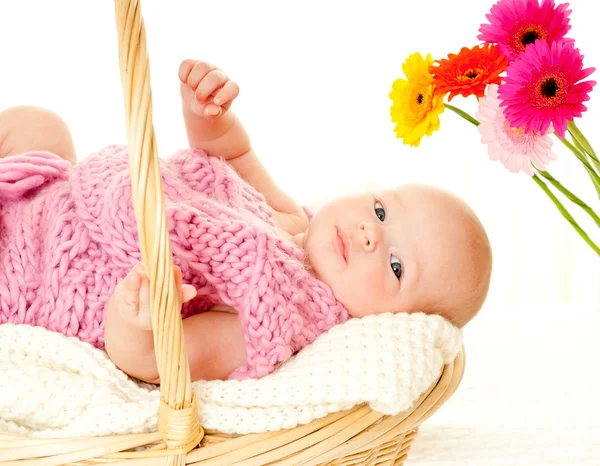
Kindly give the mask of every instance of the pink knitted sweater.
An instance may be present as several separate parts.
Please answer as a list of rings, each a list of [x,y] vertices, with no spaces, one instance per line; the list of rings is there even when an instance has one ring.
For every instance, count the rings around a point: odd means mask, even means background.
[[[0,160],[0,323],[22,323],[41,326],[82,340],[102,349],[106,304],[117,284],[140,259],[137,231],[132,205],[126,146],[110,146],[74,166],[48,152],[33,152]],[[328,329],[348,318],[347,310],[334,297],[329,287],[309,274],[304,268],[302,252],[278,232],[264,198],[245,182],[223,161],[196,150],[179,151],[161,166],[175,264],[181,267],[185,282],[196,286],[198,297],[184,306],[183,317],[209,310],[215,304],[229,305],[238,311],[248,356],[246,363],[231,374],[230,378],[262,377]]]

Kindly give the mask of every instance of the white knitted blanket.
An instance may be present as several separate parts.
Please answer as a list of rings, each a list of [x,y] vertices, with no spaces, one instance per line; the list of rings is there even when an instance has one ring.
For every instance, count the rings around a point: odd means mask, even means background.
[[[275,371],[260,380],[194,382],[201,424],[206,428],[223,432],[243,434],[292,428],[337,411],[344,410],[361,403],[368,403],[373,410],[392,415],[405,410],[439,377],[443,364],[452,362],[462,345],[462,332],[440,317],[421,314],[383,314],[348,321],[331,329]],[[116,368],[105,353],[88,344],[38,327],[7,324],[0,326],[0,430],[37,437],[93,436],[155,431],[160,393],[156,387],[134,381]]]

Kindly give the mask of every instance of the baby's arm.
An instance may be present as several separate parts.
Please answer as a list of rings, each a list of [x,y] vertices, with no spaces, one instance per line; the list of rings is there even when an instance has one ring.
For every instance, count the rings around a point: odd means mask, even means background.
[[[182,107],[190,147],[204,149],[209,154],[222,157],[228,161],[238,174],[266,198],[267,202],[274,211],[275,219],[279,227],[291,235],[304,232],[308,225],[308,220],[301,206],[282,190],[276,184],[252,148],[248,135],[237,117],[229,108],[239,92],[237,84],[229,79],[223,71],[208,63],[194,60],[186,60],[180,65],[179,74],[181,85]]]
[[[160,383],[155,356],[149,299],[149,282],[140,266],[136,266],[117,287],[108,304],[105,328],[105,343],[107,353],[116,366],[131,376],[150,383]],[[205,312],[183,320],[184,341],[190,367],[192,381],[203,380],[224,379],[246,361],[245,345],[237,315],[223,312]],[[195,296],[196,292],[191,285],[181,285],[181,270],[175,267],[175,278],[182,297],[182,302],[187,302]]]

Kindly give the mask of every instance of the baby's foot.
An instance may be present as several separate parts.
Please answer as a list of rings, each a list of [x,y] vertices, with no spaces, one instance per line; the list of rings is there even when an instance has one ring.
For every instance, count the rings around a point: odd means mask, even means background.
[[[149,280],[144,271],[143,264],[139,263],[128,274],[123,281],[118,284],[113,295],[110,305],[116,306],[118,311],[125,320],[134,326],[141,329],[148,330],[152,330],[152,322],[150,300],[150,285]],[[183,303],[188,302],[196,296],[196,291],[194,287],[186,284],[182,286],[182,276],[181,269],[176,266],[174,268],[176,285],[178,289]]]

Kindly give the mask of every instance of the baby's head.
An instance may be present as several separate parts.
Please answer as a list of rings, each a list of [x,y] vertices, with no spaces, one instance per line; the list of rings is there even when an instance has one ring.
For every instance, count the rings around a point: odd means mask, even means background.
[[[393,190],[355,195],[340,198],[326,204],[314,214],[304,240],[304,247],[307,258],[316,276],[330,286],[336,298],[346,306],[352,316],[356,317],[387,312],[422,312],[441,315],[459,327],[465,325],[480,309],[488,292],[492,262],[491,248],[484,228],[472,210],[458,197],[442,190],[422,185],[404,185]]]

